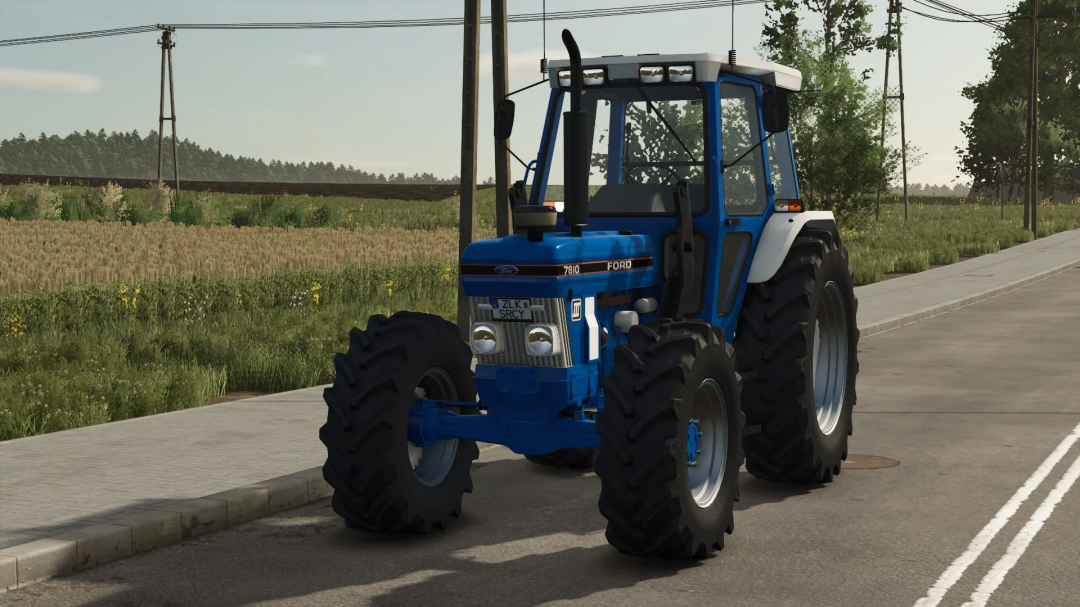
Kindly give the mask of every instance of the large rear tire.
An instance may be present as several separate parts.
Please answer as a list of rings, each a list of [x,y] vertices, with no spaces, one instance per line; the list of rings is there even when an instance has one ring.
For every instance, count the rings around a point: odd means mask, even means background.
[[[852,409],[856,402],[855,381],[858,370],[857,347],[859,334],[856,322],[857,300],[853,291],[853,275],[848,264],[848,253],[834,233],[822,230],[806,229],[797,237],[776,275],[765,283],[749,285],[742,307],[734,342],[739,373],[752,372],[752,378],[744,383],[742,401],[747,424],[761,426],[761,432],[744,438],[747,471],[761,479],[791,483],[829,482],[841,469],[841,461],[847,458],[847,440],[852,431]]]
[[[550,453],[542,455],[526,455],[525,458],[534,463],[546,466],[575,469],[580,469],[592,467],[597,450],[584,448],[582,449],[559,449]]]
[[[733,503],[738,497],[737,483],[741,461],[742,414],[739,407],[740,381],[734,370],[734,352],[719,328],[697,321],[660,321],[630,328],[627,345],[616,348],[613,373],[604,379],[605,403],[596,423],[601,446],[594,467],[602,482],[598,508],[608,521],[606,536],[609,542],[621,551],[643,556],[667,558],[703,558],[723,548],[725,536],[733,531]]]
[[[329,410],[326,424],[319,429],[328,454],[323,470],[324,478],[334,489],[332,508],[353,528],[390,533],[399,532],[422,533],[445,528],[449,519],[460,515],[463,492],[471,492],[470,463],[479,456],[475,441],[459,439],[437,442],[430,448],[415,447],[407,438],[409,413],[416,397],[471,402],[477,397],[471,368],[471,350],[461,341],[455,325],[439,317],[415,312],[398,312],[389,318],[379,315],[370,317],[366,330],[351,329],[348,353],[334,356],[337,375],[334,385],[323,392]]]

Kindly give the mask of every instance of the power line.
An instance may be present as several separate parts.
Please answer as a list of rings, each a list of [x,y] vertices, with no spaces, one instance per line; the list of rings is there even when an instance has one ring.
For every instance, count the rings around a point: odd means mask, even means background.
[[[250,23],[197,23],[166,25],[159,24],[27,38],[0,40],[0,46],[9,46],[52,42],[151,32],[164,29],[213,30],[298,29],[361,29],[458,26],[464,25],[464,19],[460,17],[443,18],[326,22]],[[519,23],[541,21],[545,19],[560,20],[570,20],[600,17],[610,17],[694,10],[741,5],[763,4],[767,0],[694,0],[690,1],[623,7],[586,9],[548,13],[526,13],[507,16],[507,23]],[[481,17],[481,24],[490,24],[490,17]]]
[[[938,21],[960,23],[978,23],[992,28],[999,32],[1002,36],[1016,40],[1026,38],[1026,34],[1015,21],[1013,16],[1008,13],[997,13],[984,15],[976,14],[938,0],[912,0],[921,5],[957,17],[961,17],[965,19],[955,19],[934,15],[925,14],[909,8],[905,11]],[[1076,53],[1080,53],[1080,49],[1071,45],[1057,42],[1041,41],[1040,45],[1057,50]]]

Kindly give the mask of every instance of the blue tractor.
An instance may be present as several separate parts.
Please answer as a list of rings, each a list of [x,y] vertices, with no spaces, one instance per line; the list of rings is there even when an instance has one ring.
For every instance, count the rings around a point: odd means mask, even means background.
[[[503,445],[541,465],[594,467],[601,484],[598,509],[607,520],[606,539],[624,553],[663,558],[702,558],[721,548],[732,531],[740,465],[759,478],[788,483],[830,482],[846,456],[858,367],[856,307],[848,256],[831,213],[803,211],[788,130],[787,94],[801,88],[800,72],[783,66],[710,54],[613,56],[582,60],[569,31],[562,32],[571,59],[550,62],[551,90],[543,136],[527,198],[524,181],[512,187],[514,234],[470,244],[460,260],[460,277],[471,315],[465,344],[456,325],[433,315],[412,312],[370,317],[366,330],[352,328],[348,353],[336,355],[337,381],[323,394],[330,411],[319,435],[329,451],[323,474],[335,491],[331,505],[349,527],[371,531],[424,533],[443,528],[461,512],[463,493],[472,491],[471,462],[478,457],[477,441]],[[505,104],[499,113],[496,136],[508,137],[513,111]],[[556,154],[562,153],[562,189],[548,183],[559,179]]]

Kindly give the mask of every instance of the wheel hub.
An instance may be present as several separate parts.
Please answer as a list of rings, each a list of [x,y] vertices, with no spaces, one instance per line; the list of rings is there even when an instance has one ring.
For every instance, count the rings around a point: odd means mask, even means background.
[[[431,447],[425,448],[407,441],[408,456],[414,473],[419,481],[426,486],[437,486],[443,481],[452,467],[456,457],[458,439],[436,441]],[[431,368],[424,373],[418,385],[413,391],[416,398],[430,398],[442,400],[458,400],[456,387],[448,373],[443,368]]]
[[[689,466],[697,466],[697,456],[700,451],[698,447],[700,437],[702,433],[698,427],[699,420],[695,418],[691,418],[688,429],[687,450],[687,461]]]
[[[710,378],[701,383],[694,398],[692,411],[693,415],[688,422],[688,432],[686,444],[687,454],[687,478],[695,503],[702,508],[707,508],[715,501],[723,481],[726,468],[729,428],[724,397],[717,382]]]

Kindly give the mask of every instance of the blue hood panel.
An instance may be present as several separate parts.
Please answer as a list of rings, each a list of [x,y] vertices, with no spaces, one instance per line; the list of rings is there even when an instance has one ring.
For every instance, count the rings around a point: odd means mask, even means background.
[[[650,238],[644,235],[620,235],[615,231],[584,232],[582,237],[570,237],[568,232],[545,233],[541,242],[529,242],[526,235],[520,234],[474,242],[467,247],[461,259],[461,279],[467,296],[499,296],[516,295],[534,297],[566,297],[571,289],[580,294],[645,287],[658,284],[655,274],[654,249]]]

